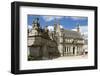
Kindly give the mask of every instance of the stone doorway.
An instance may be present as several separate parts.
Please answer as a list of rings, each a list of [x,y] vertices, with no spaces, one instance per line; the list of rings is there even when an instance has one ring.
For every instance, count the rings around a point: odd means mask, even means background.
[[[75,47],[73,47],[73,55],[75,55]]]

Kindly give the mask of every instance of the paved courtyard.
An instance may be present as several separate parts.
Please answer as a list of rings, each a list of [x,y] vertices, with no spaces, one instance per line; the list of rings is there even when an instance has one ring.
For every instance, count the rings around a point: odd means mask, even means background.
[[[62,59],[66,60],[65,59],[71,60],[69,59],[87,59],[88,57],[88,55],[83,55],[79,56],[63,56],[58,58],[52,59],[55,60],[64,60]]]

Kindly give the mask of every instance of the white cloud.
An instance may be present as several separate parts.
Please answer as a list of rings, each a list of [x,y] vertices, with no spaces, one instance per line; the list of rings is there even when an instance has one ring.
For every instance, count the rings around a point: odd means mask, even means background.
[[[75,28],[71,30],[76,31],[78,30]]]
[[[63,18],[64,17],[56,16],[43,16],[43,19],[46,21],[50,21],[56,19],[54,18],[59,19]]]
[[[63,16],[43,16],[43,19],[46,21],[50,21],[56,19],[54,18],[59,19],[63,18],[65,17]],[[65,18],[70,18],[74,20],[82,20],[87,19],[87,17],[83,17],[73,16],[66,16]]]
[[[33,28],[32,27],[31,25],[28,25],[28,28],[29,30]]]
[[[54,27],[52,26],[48,26],[49,31],[53,31],[54,29]]]
[[[60,24],[60,28],[63,28],[62,24],[61,26]]]
[[[54,31],[54,26],[48,26],[49,31]],[[60,24],[60,28],[63,28],[62,24],[61,26]]]
[[[86,17],[82,17],[74,16],[70,16],[65,18],[70,18],[74,20],[84,20],[88,18]]]
[[[80,31],[83,36],[84,33],[84,36],[87,40],[88,36],[88,26],[78,26],[80,27]],[[78,30],[75,28],[71,30],[76,31]]]
[[[88,37],[88,26],[80,26],[80,30],[83,35],[84,33],[84,38],[87,39]]]
[[[88,26],[80,26],[80,31],[84,34],[88,32]]]
[[[54,31],[54,26],[48,26],[49,31]],[[30,25],[28,25],[28,29],[31,30],[32,28],[32,26]],[[60,24],[60,28],[63,28],[62,24],[61,26]]]

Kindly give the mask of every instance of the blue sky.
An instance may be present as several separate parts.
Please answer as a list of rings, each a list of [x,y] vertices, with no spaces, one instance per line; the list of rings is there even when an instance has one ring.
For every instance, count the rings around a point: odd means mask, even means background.
[[[33,23],[34,18],[38,17],[40,22],[42,28],[43,26],[43,29],[46,25],[51,26],[53,26],[55,18],[57,19],[55,20],[59,20],[61,26],[66,29],[75,29],[77,26],[77,24],[80,24],[80,28],[82,26],[86,27],[84,26],[88,26],[88,18],[86,17],[72,16],[51,16],[37,15],[28,15],[27,19],[28,17],[28,26],[32,26],[32,21]]]

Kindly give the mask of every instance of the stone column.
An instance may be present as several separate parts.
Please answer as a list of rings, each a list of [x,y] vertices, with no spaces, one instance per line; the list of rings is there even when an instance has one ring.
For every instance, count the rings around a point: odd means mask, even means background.
[[[79,45],[79,56],[81,53],[81,47]]]
[[[77,47],[75,45],[75,55],[77,55]]]
[[[83,47],[81,45],[81,52],[83,55]]]
[[[73,48],[71,44],[70,49],[71,55],[73,55]]]

